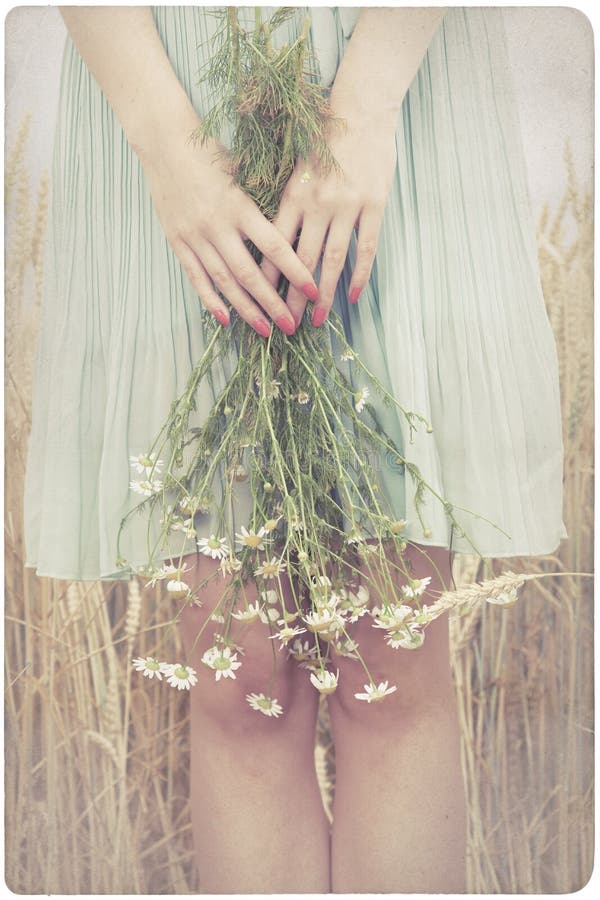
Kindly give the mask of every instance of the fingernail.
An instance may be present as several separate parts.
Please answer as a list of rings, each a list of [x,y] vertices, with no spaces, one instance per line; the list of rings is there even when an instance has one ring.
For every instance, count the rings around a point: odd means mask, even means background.
[[[270,336],[271,330],[269,325],[267,321],[262,317],[258,317],[253,321],[252,325],[257,332],[262,336],[266,338]]]
[[[277,326],[288,335],[292,335],[295,331],[296,327],[294,320],[288,316],[283,315],[275,319]]]
[[[301,288],[303,294],[309,299],[315,301],[319,300],[319,295],[317,287],[311,283],[305,283]]]
[[[212,311],[214,315],[220,323],[224,326],[229,326],[229,318],[223,310],[217,309]]]
[[[357,287],[353,287],[349,293],[349,299],[350,303],[355,303],[358,301],[361,291],[361,289]]]
[[[312,324],[317,327],[321,326],[325,320],[327,316],[328,312],[326,308],[322,307],[319,307],[314,310],[312,318]]]

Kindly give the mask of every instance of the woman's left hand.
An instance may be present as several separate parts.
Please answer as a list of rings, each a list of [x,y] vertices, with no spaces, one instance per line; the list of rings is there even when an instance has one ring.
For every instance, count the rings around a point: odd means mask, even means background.
[[[356,261],[349,287],[348,300],[356,302],[370,275],[375,256],[381,223],[396,164],[395,122],[392,116],[375,121],[357,110],[349,112],[345,103],[344,116],[340,115],[334,107],[334,113],[342,119],[341,123],[332,127],[328,145],[341,170],[332,169],[325,175],[316,159],[299,160],[286,186],[274,224],[292,245],[301,230],[296,253],[313,275],[322,256],[318,301],[313,307],[312,324],[318,326],[323,324],[333,304],[335,290],[345,262],[353,229],[358,229]],[[307,298],[290,285],[286,304],[298,324],[302,320]],[[266,259],[261,267],[269,281],[276,287],[280,272]]]

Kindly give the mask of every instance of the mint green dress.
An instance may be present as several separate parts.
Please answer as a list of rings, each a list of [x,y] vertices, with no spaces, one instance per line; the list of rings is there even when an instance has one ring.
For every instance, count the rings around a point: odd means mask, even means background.
[[[455,507],[455,514],[471,540],[452,534],[442,505],[427,493],[423,514],[431,534],[426,538],[414,506],[414,485],[392,460],[381,459],[382,484],[397,517],[407,519],[406,537],[418,543],[473,553],[473,543],[484,557],[543,555],[555,551],[567,535],[562,516],[563,450],[557,352],[542,293],[517,109],[505,41],[502,8],[452,7],[446,13],[404,101],[397,125],[397,170],[385,211],[373,274],[357,305],[348,305],[347,292],[355,248],[353,242],[334,302],[353,348],[406,409],[420,413],[434,426],[431,434],[420,428],[410,444],[404,421],[392,410],[379,408],[386,429],[435,490]],[[117,533],[122,517],[141,499],[130,491],[130,457],[148,449],[205,345],[200,302],[155,216],[143,171],[103,93],[67,35],[63,61],[51,180],[51,201],[40,336],[24,503],[27,564],[41,575],[86,580],[129,577],[117,567]],[[210,105],[205,86],[198,85],[198,71],[216,23],[205,7],[152,7],[157,27],[175,71],[201,116]],[[313,39],[324,85],[332,83],[360,9],[315,7],[311,9]],[[135,516],[121,552],[136,567],[146,561],[146,524]],[[232,369],[225,362],[200,397],[197,422],[205,417]],[[307,8],[301,8],[277,39],[293,38]],[[235,527],[248,522],[242,496]]]

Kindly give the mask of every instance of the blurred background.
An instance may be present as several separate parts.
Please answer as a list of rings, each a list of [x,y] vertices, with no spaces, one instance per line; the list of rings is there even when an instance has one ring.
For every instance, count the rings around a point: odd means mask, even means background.
[[[31,407],[32,364],[36,338],[53,137],[62,49],[66,32],[57,7],[13,7],[5,21],[5,342],[5,599],[5,869],[8,886],[16,893],[196,893],[188,793],[187,696],[131,676],[130,656],[151,654],[164,619],[158,602],[133,581],[127,585],[76,584],[39,579],[23,567],[22,486]],[[587,17],[571,7],[503,7],[520,117],[545,300],[559,351],[565,451],[565,522],[569,536],[555,556],[494,561],[494,571],[539,572],[549,576],[526,584],[518,604],[507,611],[484,604],[451,624],[454,673],[460,702],[464,778],[469,804],[469,893],[566,893],[580,889],[590,876],[593,859],[593,598],[593,548],[594,373],[593,352],[593,34]],[[335,760],[323,714],[316,762],[327,808],[335,780]],[[456,582],[461,585],[482,577],[476,558],[457,557]]]

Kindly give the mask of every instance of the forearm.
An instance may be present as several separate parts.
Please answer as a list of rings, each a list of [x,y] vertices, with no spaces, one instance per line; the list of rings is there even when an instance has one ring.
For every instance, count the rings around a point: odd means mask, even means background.
[[[369,7],[362,10],[337,74],[331,93],[331,103],[337,115],[344,117],[346,110],[360,111],[367,120],[395,121],[400,110],[404,97],[447,10],[442,7]]]
[[[187,95],[173,70],[155,25],[150,7],[71,7],[58,7],[71,37],[84,61],[116,114],[133,149],[142,157],[154,152],[162,139],[174,134],[187,135],[197,126],[199,120]]]

